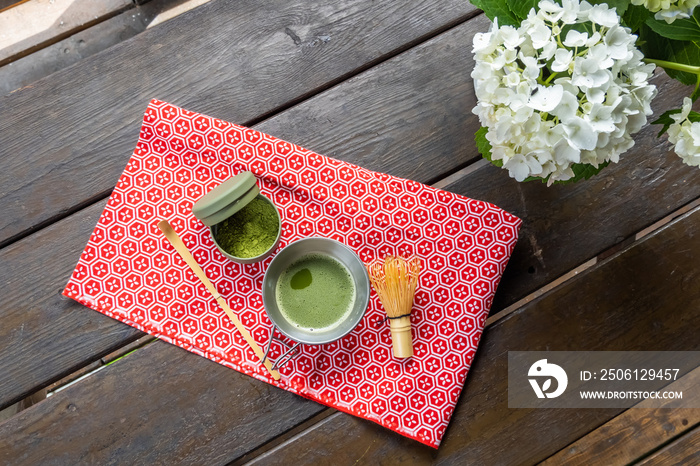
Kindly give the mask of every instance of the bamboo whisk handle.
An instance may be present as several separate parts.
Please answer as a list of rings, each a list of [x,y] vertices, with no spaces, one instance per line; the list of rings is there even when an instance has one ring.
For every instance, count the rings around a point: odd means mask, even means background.
[[[390,319],[390,327],[393,344],[393,353],[395,358],[407,358],[413,355],[411,327],[410,316],[406,316],[398,319]]]

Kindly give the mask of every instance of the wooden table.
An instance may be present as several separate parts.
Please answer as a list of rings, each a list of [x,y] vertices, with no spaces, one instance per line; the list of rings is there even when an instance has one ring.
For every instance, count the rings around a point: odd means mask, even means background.
[[[76,463],[315,464],[531,464],[541,461],[583,463],[661,463],[673,459],[699,463],[700,410],[508,410],[506,378],[508,350],[700,350],[700,170],[686,166],[656,134],[657,128],[645,127],[621,162],[585,183],[548,188],[540,183],[518,184],[504,172],[480,160],[473,139],[479,120],[470,112],[475,103],[471,79],[473,34],[487,30],[490,21],[462,0],[313,1],[229,2],[214,0],[0,99],[0,252],[2,295],[0,306],[0,409],[58,382],[86,376],[0,424],[0,463]],[[442,446],[436,451],[373,424],[290,394],[158,340],[59,295],[137,141],[141,115],[152,97],[219,118],[251,126],[330,156],[493,203],[524,219],[520,239],[498,291],[476,359]],[[658,72],[654,79],[661,92],[653,104],[658,113],[677,105],[687,90]],[[696,370],[684,382],[700,380]]]

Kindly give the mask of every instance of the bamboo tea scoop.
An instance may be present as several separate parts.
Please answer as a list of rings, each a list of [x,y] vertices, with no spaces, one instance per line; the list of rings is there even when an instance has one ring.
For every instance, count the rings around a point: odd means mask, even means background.
[[[163,220],[158,223],[158,227],[162,232],[178,253],[204,285],[233,323],[245,340],[253,350],[257,357],[263,362],[264,357],[264,353],[251,336],[249,332],[242,324],[230,308],[224,298],[220,296],[218,292],[194,258],[184,243],[174,230],[167,220]],[[279,372],[272,369],[272,364],[268,358],[264,364],[274,380],[279,380],[280,376]]]

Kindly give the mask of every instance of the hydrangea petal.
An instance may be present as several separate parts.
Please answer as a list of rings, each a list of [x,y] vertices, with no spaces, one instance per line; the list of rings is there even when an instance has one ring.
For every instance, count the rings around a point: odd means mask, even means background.
[[[528,106],[536,110],[543,112],[549,112],[555,109],[561,101],[564,91],[562,85],[556,85],[548,87],[538,85],[533,91],[528,102]]]
[[[597,142],[597,133],[593,128],[589,122],[577,116],[573,116],[562,123],[565,135],[565,137],[572,147],[582,150],[592,150],[596,148]]]

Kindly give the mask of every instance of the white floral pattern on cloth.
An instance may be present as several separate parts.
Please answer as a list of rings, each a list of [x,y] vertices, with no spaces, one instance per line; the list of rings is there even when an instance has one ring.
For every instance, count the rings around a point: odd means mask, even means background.
[[[516,242],[521,220],[493,205],[328,158],[263,133],[153,100],[147,109],[137,147],[108,202],[63,294],[89,307],[219,363],[305,397],[370,420],[435,448],[441,441],[474,356],[495,291]],[[423,266],[412,318],[415,356],[406,362],[392,358],[389,325],[376,325],[384,314],[375,291],[365,316],[355,330],[335,343],[319,346],[304,346],[299,357],[281,369],[282,380],[272,380],[221,309],[160,233],[156,222],[167,218],[220,292],[261,347],[267,343],[272,326],[264,312],[260,290],[264,272],[271,258],[257,264],[239,265],[224,258],[213,244],[208,229],[191,214],[192,204],[220,182],[245,169],[255,172],[261,191],[279,207],[284,224],[280,247],[305,236],[332,237],[350,246],[364,262],[389,254],[419,254]],[[278,357],[282,347],[275,341],[272,356]]]

